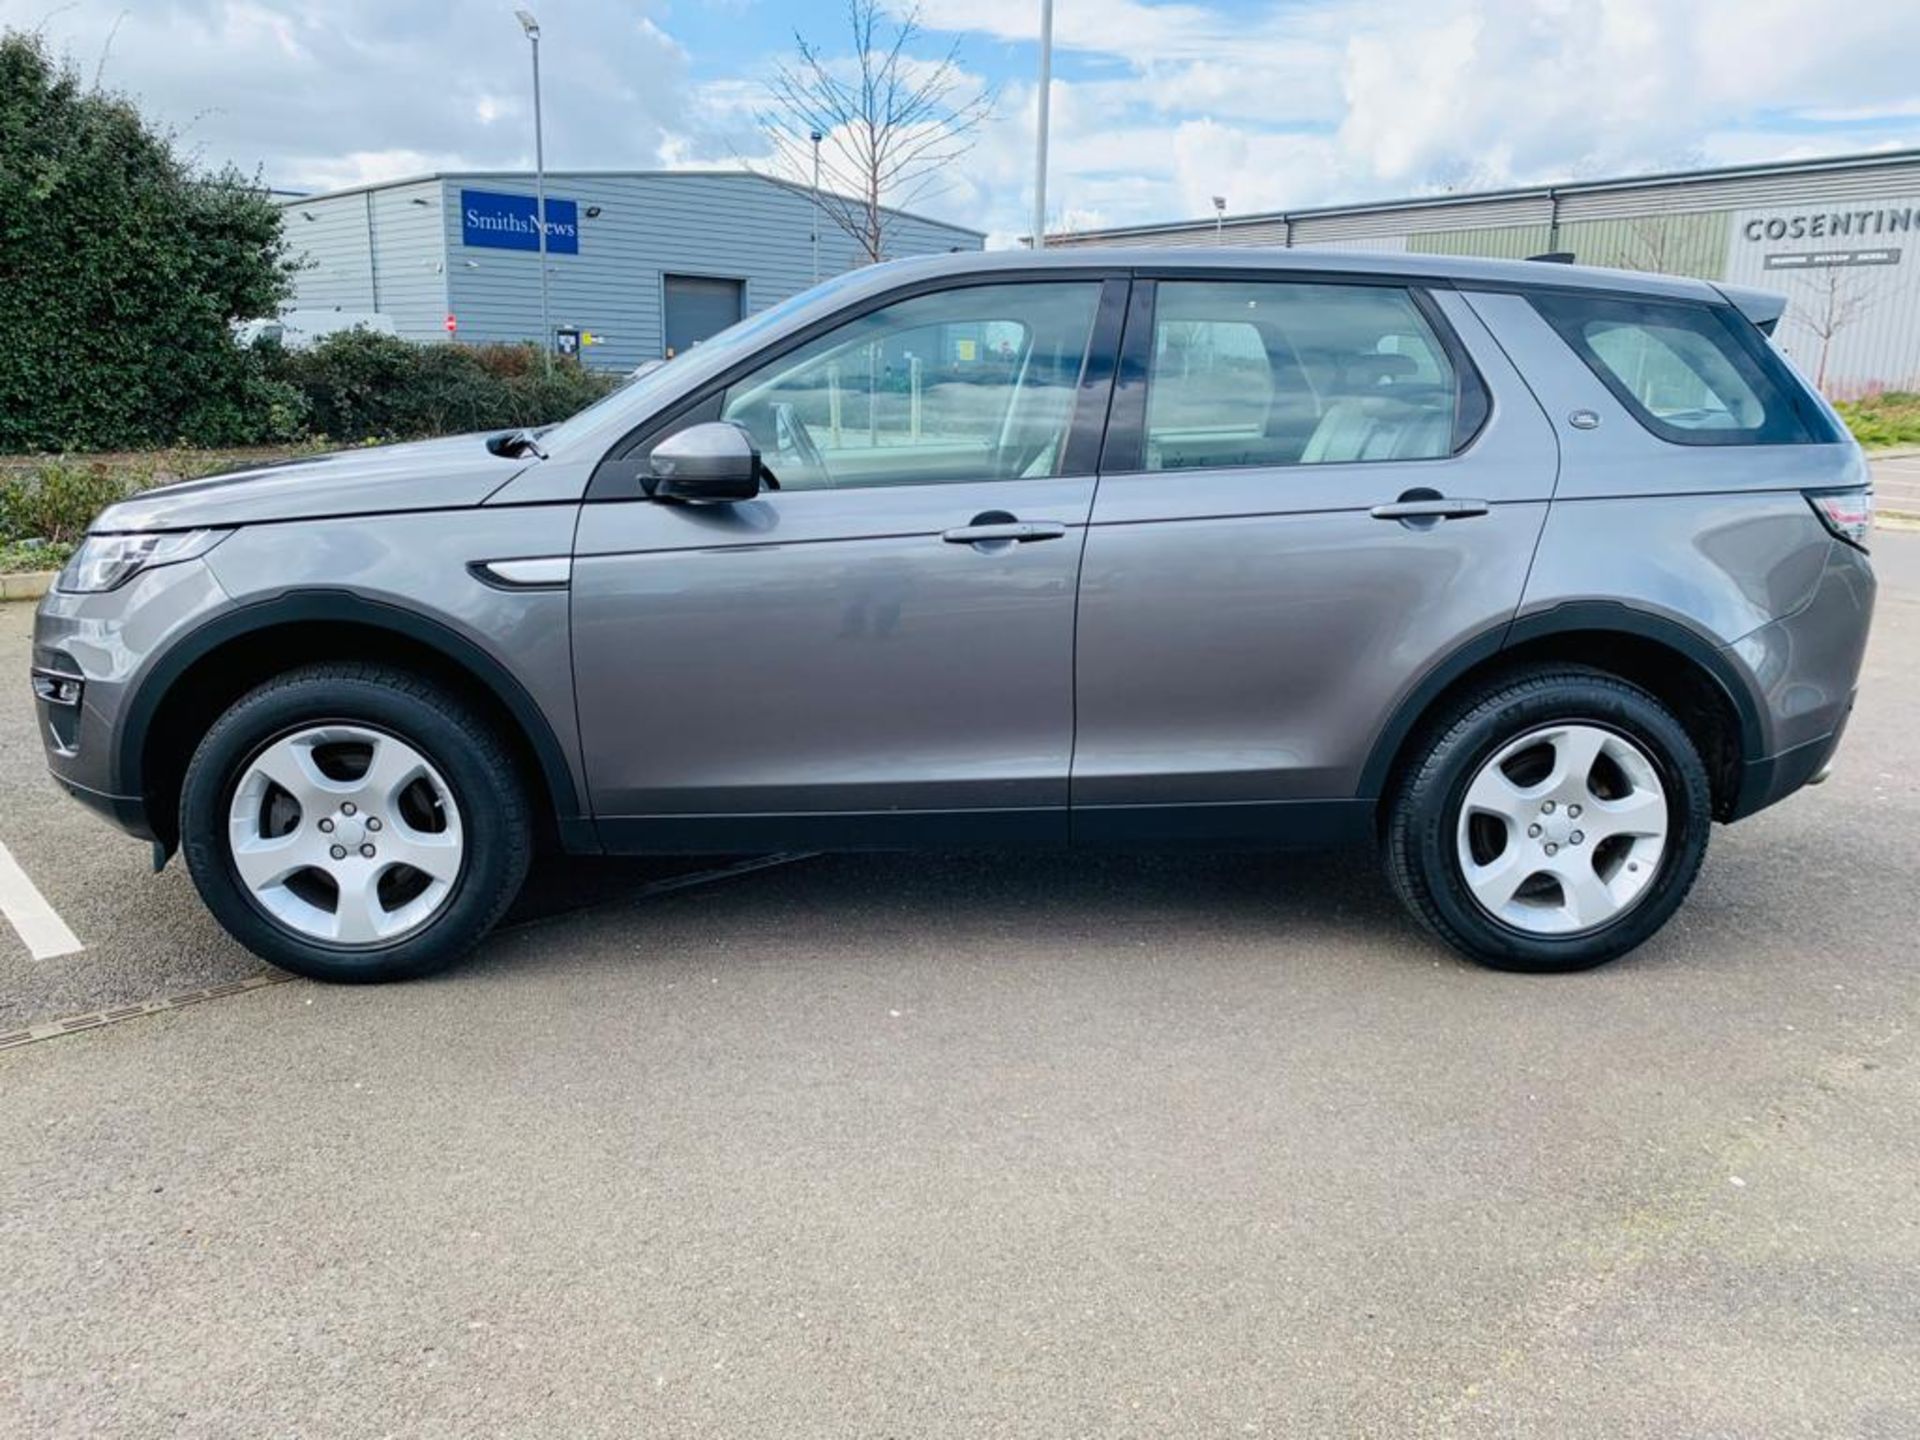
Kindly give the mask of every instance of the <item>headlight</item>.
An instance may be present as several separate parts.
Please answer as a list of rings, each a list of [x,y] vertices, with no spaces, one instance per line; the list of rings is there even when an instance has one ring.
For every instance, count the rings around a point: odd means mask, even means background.
[[[98,593],[113,590],[143,570],[200,557],[233,532],[222,529],[203,529],[180,532],[97,535],[86,538],[56,580],[55,589],[67,593]]]

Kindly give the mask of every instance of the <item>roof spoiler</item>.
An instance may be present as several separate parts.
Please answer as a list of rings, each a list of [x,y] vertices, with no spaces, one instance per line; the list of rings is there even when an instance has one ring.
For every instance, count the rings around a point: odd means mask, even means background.
[[[1575,253],[1571,251],[1552,251],[1533,255],[1527,257],[1528,261],[1536,263],[1572,264],[1576,263]]]
[[[1786,297],[1774,292],[1716,282],[1716,289],[1764,334],[1771,337],[1788,304]]]

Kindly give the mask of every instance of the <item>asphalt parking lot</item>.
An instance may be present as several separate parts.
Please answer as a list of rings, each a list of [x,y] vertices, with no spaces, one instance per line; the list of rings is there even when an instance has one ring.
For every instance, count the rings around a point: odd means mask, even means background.
[[[1881,603],[1859,708],[1832,782],[1714,837],[1702,882],[1678,920],[1642,951],[1598,973],[1536,980],[1477,970],[1432,947],[1402,919],[1365,858],[1335,855],[956,856],[812,858],[681,889],[656,886],[689,867],[611,865],[551,873],[473,965],[426,983],[370,991],[276,982],[0,1052],[0,1435],[962,1436],[1271,1435],[1914,1436],[1920,1417],[1920,533],[1878,535]],[[43,775],[23,683],[0,685],[0,838],[86,948],[42,961],[0,925],[0,1033],[249,981],[261,968],[217,932],[178,866],[152,876],[145,853],[60,797]],[[30,606],[0,606],[0,676],[22,677]]]

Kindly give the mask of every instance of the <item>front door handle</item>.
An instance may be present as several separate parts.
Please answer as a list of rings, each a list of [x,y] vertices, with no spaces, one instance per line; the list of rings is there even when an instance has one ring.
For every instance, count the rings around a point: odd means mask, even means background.
[[[1063,523],[1007,521],[990,523],[978,523],[946,530],[942,534],[943,541],[953,544],[1027,543],[1062,538],[1067,534],[1067,528]]]
[[[1435,522],[1446,519],[1483,516],[1489,513],[1489,503],[1483,500],[1454,498],[1433,495],[1416,498],[1403,497],[1399,501],[1374,506],[1370,512],[1372,518],[1408,522]]]

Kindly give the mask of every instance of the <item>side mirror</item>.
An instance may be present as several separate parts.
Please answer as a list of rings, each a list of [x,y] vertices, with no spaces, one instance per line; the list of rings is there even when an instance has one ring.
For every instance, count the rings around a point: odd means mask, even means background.
[[[652,483],[649,491],[655,498],[689,502],[720,503],[753,499],[760,493],[762,472],[760,453],[751,435],[740,425],[730,422],[710,422],[692,425],[660,442],[651,452],[649,466]]]

